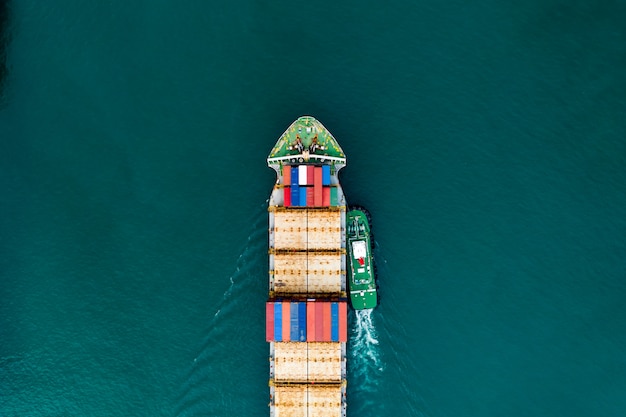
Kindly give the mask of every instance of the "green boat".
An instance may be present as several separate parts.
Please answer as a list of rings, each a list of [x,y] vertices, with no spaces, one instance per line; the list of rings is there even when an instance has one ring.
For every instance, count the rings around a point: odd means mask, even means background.
[[[376,307],[378,303],[377,287],[372,252],[372,236],[369,218],[369,214],[364,208],[358,207],[353,207],[347,214],[347,238],[348,258],[348,285],[350,299],[352,307],[356,310],[372,309]]]

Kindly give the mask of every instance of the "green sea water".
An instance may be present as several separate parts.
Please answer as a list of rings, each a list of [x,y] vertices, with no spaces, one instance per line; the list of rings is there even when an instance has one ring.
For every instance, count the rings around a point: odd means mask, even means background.
[[[264,336],[264,305],[267,295],[267,199],[276,178],[264,160],[280,134],[295,118],[306,113],[319,119],[337,138],[349,159],[340,181],[350,202],[364,205],[372,212],[382,301],[372,315],[350,315],[348,416],[511,416],[625,416],[626,408],[626,1],[494,1],[290,2],[45,1],[0,1],[0,416],[268,416],[268,348]]]

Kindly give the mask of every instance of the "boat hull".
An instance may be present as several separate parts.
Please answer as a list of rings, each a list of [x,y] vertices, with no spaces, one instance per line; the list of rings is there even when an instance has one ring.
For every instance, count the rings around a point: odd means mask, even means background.
[[[348,260],[348,272],[347,277],[349,297],[352,306],[354,310],[374,309],[378,304],[378,297],[372,247],[372,237],[369,219],[369,214],[364,208],[354,208],[347,212],[347,220],[346,220]]]

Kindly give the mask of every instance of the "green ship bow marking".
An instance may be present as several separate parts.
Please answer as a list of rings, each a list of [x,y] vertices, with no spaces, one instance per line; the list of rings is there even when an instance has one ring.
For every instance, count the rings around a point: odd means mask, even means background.
[[[290,157],[302,157],[304,161],[314,157],[320,159],[326,157],[331,160],[339,159],[345,162],[345,154],[335,139],[325,127],[318,121],[314,118],[309,116],[304,116],[299,118],[283,133],[270,153],[267,161],[283,159],[287,159]]]

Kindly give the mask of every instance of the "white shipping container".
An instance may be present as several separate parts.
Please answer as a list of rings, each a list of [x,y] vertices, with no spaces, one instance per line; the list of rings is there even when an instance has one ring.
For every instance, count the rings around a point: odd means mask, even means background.
[[[305,165],[301,165],[298,167],[299,171],[298,175],[299,181],[299,185],[306,185],[308,184],[307,177],[307,166]]]

